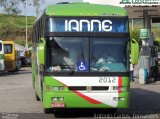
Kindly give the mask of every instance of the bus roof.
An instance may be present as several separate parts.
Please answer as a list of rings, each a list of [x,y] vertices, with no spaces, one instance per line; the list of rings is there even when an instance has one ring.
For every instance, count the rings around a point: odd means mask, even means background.
[[[77,2],[77,3],[62,4],[50,5],[45,9],[45,14],[49,16],[127,16],[127,13],[125,9],[124,8],[115,6],[107,5],[92,4],[88,3]]]

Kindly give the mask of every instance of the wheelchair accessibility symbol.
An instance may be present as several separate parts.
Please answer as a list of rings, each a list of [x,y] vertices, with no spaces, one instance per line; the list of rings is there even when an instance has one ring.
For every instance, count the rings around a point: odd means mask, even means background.
[[[79,67],[78,67],[80,71],[86,70],[86,68],[83,62],[81,62]]]

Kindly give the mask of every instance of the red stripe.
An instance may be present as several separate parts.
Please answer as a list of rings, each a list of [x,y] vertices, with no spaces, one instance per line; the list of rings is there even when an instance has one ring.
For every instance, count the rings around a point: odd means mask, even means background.
[[[119,89],[118,87],[118,93],[121,93],[122,92],[121,88],[122,84],[122,77],[118,77],[118,85]]]
[[[57,81],[59,82],[63,85],[68,88],[68,86],[67,85],[63,83],[58,80]]]
[[[80,96],[82,98],[93,104],[102,104],[102,102],[98,101],[87,96],[75,90],[73,92]],[[65,84],[59,81],[61,84],[68,88],[69,87]],[[58,81],[58,80],[57,79],[57,81]]]
[[[101,104],[103,102],[98,101],[87,96],[75,90],[73,92],[75,93],[89,102],[93,104]]]

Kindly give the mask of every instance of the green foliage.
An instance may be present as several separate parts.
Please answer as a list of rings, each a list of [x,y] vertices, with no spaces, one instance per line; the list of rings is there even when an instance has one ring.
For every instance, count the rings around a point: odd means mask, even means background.
[[[130,35],[131,39],[134,38],[139,44],[140,42],[140,30],[139,29],[135,29],[132,31],[130,31]]]
[[[0,28],[1,30],[2,26],[6,27],[4,26],[9,26],[12,25],[15,29],[15,27],[18,28],[25,28],[26,23],[25,22],[25,16],[18,16],[12,15],[0,14]],[[29,28],[31,28],[32,27],[34,22],[36,19],[34,16],[28,16],[27,20],[28,24],[27,22]],[[10,23],[10,25],[7,24]]]
[[[18,7],[18,5],[20,1],[18,0],[0,0],[0,7],[2,7],[3,11],[8,14],[12,14],[16,15],[21,13],[21,11]]]
[[[25,46],[26,42],[25,44],[25,39],[20,39],[22,40],[15,40],[15,44],[16,43],[20,45]]]
[[[25,46],[26,44],[26,43],[25,39],[16,39],[15,42],[16,43],[20,45]],[[28,41],[28,47],[31,47],[32,46],[32,42],[30,41]]]
[[[157,48],[160,53],[160,37],[158,37],[154,40],[154,44]]]
[[[8,15],[5,14],[0,14],[0,35],[1,39],[5,39],[9,38],[16,39],[25,39],[25,29],[26,25],[25,20],[25,16]],[[36,18],[32,16],[28,16],[28,24],[27,22],[28,26],[27,24],[28,28],[28,37],[29,39],[27,40],[31,40],[32,32],[32,27],[34,22]]]
[[[160,43],[160,37],[157,37],[155,40],[155,41]]]
[[[156,29],[158,28],[154,28],[153,30],[152,28],[153,35],[157,41],[160,41],[159,38],[160,40],[160,28]]]
[[[153,32],[154,40],[154,45],[156,45],[156,46],[159,52],[160,50],[160,29],[153,29],[152,32]],[[155,36],[156,36],[156,37],[155,38]]]

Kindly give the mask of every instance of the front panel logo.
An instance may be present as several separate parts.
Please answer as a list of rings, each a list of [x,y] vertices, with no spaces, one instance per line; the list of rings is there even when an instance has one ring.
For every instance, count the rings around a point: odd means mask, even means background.
[[[81,61],[77,63],[77,70],[80,72],[87,72],[88,70],[88,63],[86,62]]]
[[[65,31],[71,31],[69,32],[73,31],[82,32],[84,27],[87,29],[87,32],[92,32],[97,31],[97,28],[95,28],[95,24],[96,25],[98,26],[98,30],[99,32],[103,31],[107,32],[112,31],[112,21],[108,20],[102,20],[104,21],[96,20],[87,20],[83,19],[78,21],[78,20],[73,19],[71,20],[65,20]]]
[[[81,62],[79,68],[80,71],[86,70],[86,68],[83,62]]]

